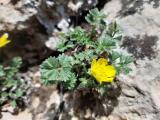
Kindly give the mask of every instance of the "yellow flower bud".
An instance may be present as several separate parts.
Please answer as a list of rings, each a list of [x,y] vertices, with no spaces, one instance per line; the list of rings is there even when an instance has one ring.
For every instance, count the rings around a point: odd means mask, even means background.
[[[8,39],[8,34],[7,33],[3,34],[0,38],[0,48],[5,46],[11,41],[9,40]]]

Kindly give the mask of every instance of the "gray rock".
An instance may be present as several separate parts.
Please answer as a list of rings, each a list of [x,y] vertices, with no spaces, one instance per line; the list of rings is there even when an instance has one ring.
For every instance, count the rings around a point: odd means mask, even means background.
[[[128,52],[135,57],[135,64],[132,64],[131,67],[133,71],[128,75],[120,75],[119,78],[122,85],[122,93],[119,99],[119,103],[117,107],[116,107],[111,115],[115,114],[123,118],[131,120],[160,120],[160,110],[159,106],[160,100],[160,96],[159,92],[160,88],[159,86],[160,82],[160,51],[160,12],[159,1],[157,0],[151,2],[151,0],[142,0],[132,1],[116,0],[112,0],[106,4],[103,10],[108,16],[108,21],[116,20],[122,28],[123,32],[123,37],[121,49]],[[130,11],[132,8],[135,12],[134,13]]]
[[[30,15],[23,14],[17,10],[15,9],[14,8],[12,5],[0,5],[0,12],[1,10],[0,19],[0,31],[9,31],[13,30],[18,27],[19,27],[19,24],[18,23],[26,21],[30,16]],[[24,26],[20,26],[23,28],[27,27],[23,25]]]
[[[52,34],[54,31],[54,29],[61,29],[61,27],[57,26],[58,23],[59,25],[61,21],[64,20],[69,23],[66,24],[70,24],[68,20],[69,18],[74,16],[75,17],[79,17],[81,15],[82,11],[86,11],[90,9],[94,6],[97,5],[98,1],[96,0],[67,0],[69,1],[63,0],[56,1],[54,0],[42,0],[40,6],[39,5],[38,10],[37,17],[39,21],[46,29],[49,34]]]
[[[159,95],[160,87],[160,19],[160,13],[159,0],[135,0],[137,1],[129,0],[112,0],[106,4],[103,10],[108,16],[107,21],[117,20],[120,25],[123,31],[123,38],[122,42],[121,51],[127,52],[135,57],[135,64],[131,64],[132,72],[128,75],[123,74],[119,76],[122,92],[119,98],[107,105],[92,105],[91,107],[95,109],[95,111],[101,112],[102,107],[112,108],[110,112],[109,111],[109,116],[105,115],[97,116],[96,118],[96,113],[91,113],[90,108],[85,111],[78,113],[81,118],[85,117],[87,119],[91,118],[98,120],[160,120],[160,93]],[[5,1],[4,5],[0,7],[1,12],[0,17],[0,31],[12,31],[19,30],[14,33],[14,37],[19,36],[20,41],[23,35],[28,36],[29,34],[29,39],[34,38],[28,46],[28,44],[23,46],[23,50],[27,46],[27,51],[31,51],[24,58],[29,60],[34,63],[35,59],[31,60],[32,56],[37,56],[37,52],[38,53],[42,56],[46,55],[48,52],[43,53],[38,49],[42,50],[44,46],[37,43],[41,43],[37,40],[41,40],[45,41],[49,39],[56,44],[55,42],[55,38],[45,36],[35,29],[32,29],[38,27],[32,25],[28,26],[29,24],[33,23],[31,17],[36,14],[39,21],[47,30],[47,31],[52,33],[55,26],[59,28],[63,29],[62,25],[66,25],[64,31],[69,26],[68,17],[74,15],[79,10],[81,10],[80,6],[83,6],[84,11],[91,8],[84,5],[78,4],[77,0],[72,1],[75,8],[73,10],[68,8],[68,1],[64,0],[61,0],[54,2],[48,0],[44,0],[45,4],[40,5],[41,1],[28,0],[24,0],[16,3],[16,5],[14,6]],[[35,95],[30,96],[34,98],[33,99],[30,106],[25,111],[21,113],[17,116],[13,116],[8,113],[3,113],[3,117],[2,120],[46,120],[53,119],[53,116],[58,107],[60,103],[60,97],[55,87],[40,87],[39,79],[38,75],[33,75],[31,71],[25,74],[21,74],[28,82],[28,86],[36,88]],[[66,109],[64,109],[63,114],[60,115],[60,118],[67,120],[73,119],[78,120],[79,118],[75,116],[75,112],[72,108],[74,104],[83,108],[88,105],[81,106],[80,104],[74,103],[70,100],[71,104],[65,104]],[[33,55],[32,51],[34,51],[36,50],[38,51]],[[59,23],[62,19],[66,22]],[[91,4],[90,0],[88,0],[87,4]],[[55,4],[61,3],[57,6],[54,6]],[[112,95],[117,93],[115,90]],[[107,113],[109,109],[105,109]],[[52,20],[48,15],[51,15]],[[57,46],[55,45],[52,49],[53,49]],[[36,46],[43,46],[39,48]],[[106,102],[110,103],[111,100]],[[38,7],[38,13],[36,12]],[[29,30],[29,33],[25,32]],[[25,55],[25,52],[21,53]],[[82,103],[87,104],[82,101]],[[89,101],[88,103],[93,103]],[[30,82],[34,82],[34,84]],[[30,91],[28,94],[30,95]]]
[[[50,37],[48,41],[45,42],[46,47],[47,47],[52,50],[56,50],[57,47],[60,43],[61,42],[59,38],[55,36],[51,37]]]

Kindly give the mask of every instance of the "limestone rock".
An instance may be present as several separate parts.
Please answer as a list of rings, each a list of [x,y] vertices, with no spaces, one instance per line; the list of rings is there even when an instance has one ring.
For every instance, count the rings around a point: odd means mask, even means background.
[[[116,20],[122,28],[123,32],[123,37],[121,49],[128,52],[135,57],[135,63],[131,65],[133,71],[128,75],[120,75],[119,78],[122,84],[122,94],[119,98],[119,104],[114,110],[112,114],[116,114],[128,120],[159,120],[160,116],[160,110],[159,106],[160,100],[159,90],[160,76],[159,72],[160,72],[160,32],[160,9],[158,0],[153,1],[149,0],[141,0],[133,1],[129,0],[128,2],[124,0],[112,0],[106,4],[103,10],[108,16],[108,21]]]

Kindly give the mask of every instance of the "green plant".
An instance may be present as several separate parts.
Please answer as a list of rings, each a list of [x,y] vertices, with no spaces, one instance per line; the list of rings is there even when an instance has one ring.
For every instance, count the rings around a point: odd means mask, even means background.
[[[10,66],[5,67],[1,65],[0,66],[0,92],[1,90],[0,95],[0,106],[1,106],[6,103],[10,103],[13,107],[16,107],[17,105],[17,100],[18,100],[22,97],[24,93],[23,89],[21,89],[21,82],[18,78],[17,80],[16,74],[18,71],[22,62],[21,58],[20,57],[16,57],[12,59],[9,65]]]
[[[92,88],[96,90],[100,93],[104,93],[104,92],[108,85],[112,82],[115,77],[115,71],[117,76],[119,74],[122,72],[128,73],[131,69],[126,66],[133,61],[130,56],[126,56],[120,53],[115,50],[119,47],[119,42],[121,38],[121,32],[119,26],[114,22],[110,23],[106,23],[104,19],[105,15],[96,9],[92,9],[86,17],[86,21],[88,22],[91,29],[87,31],[79,26],[65,34],[63,33],[60,34],[61,44],[57,48],[62,54],[57,57],[51,57],[47,59],[41,64],[40,69],[41,75],[41,79],[44,84],[60,84],[66,89],[70,90],[86,88]],[[101,77],[99,71],[96,71],[96,66],[98,67],[99,64],[101,68],[101,72],[107,72],[104,70],[112,70],[112,74],[108,75],[108,79],[101,81]],[[93,60],[96,61],[97,58],[97,64],[94,65],[94,69],[91,75],[91,72]],[[103,58],[100,61],[99,58]],[[103,66],[100,65],[103,63]]]

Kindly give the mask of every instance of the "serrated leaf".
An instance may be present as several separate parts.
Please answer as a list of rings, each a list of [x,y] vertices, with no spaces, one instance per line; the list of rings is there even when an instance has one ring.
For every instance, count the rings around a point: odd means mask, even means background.
[[[11,67],[16,68],[18,69],[22,63],[22,59],[20,57],[16,57],[14,58],[13,58],[10,64]]]
[[[107,49],[109,50],[115,48],[116,46],[116,41],[110,36],[106,34],[102,34],[98,39],[97,42],[98,40],[98,46],[97,44],[98,48],[98,49],[103,50],[103,51]]]
[[[127,67],[126,66],[123,70],[125,74],[129,74],[130,71],[132,71],[132,69]]]
[[[22,63],[22,59],[20,57],[16,57],[11,60],[13,61],[11,61],[9,66],[5,68],[4,69],[5,73],[7,78],[12,78],[18,71],[18,70],[20,67]]]
[[[40,69],[42,82],[45,84],[57,84],[62,82],[66,82],[70,80],[70,76],[71,77],[73,73],[71,71],[73,58],[71,56],[67,56],[63,54],[61,55],[59,55],[58,58],[52,57],[51,57],[48,59],[47,59],[41,64]]]
[[[89,44],[91,41],[86,31],[80,27],[76,27],[76,28],[68,33],[71,40],[74,41],[75,41],[83,45]]]
[[[126,64],[126,65],[133,62],[133,58],[129,56],[127,56],[121,55],[120,60],[121,65],[122,64]]]
[[[87,22],[91,25],[99,27],[97,26],[103,26],[101,27],[105,26],[105,23],[103,19],[105,18],[105,15],[96,8],[93,9],[89,11],[89,15],[88,13],[87,16],[85,18]]]
[[[41,69],[45,68],[43,69],[51,69],[58,68],[60,65],[58,59],[57,59],[54,57],[49,57],[49,58],[45,60],[41,66],[40,65]]]
[[[80,78],[80,83],[79,87],[82,88],[89,86],[88,85],[88,81],[84,78]]]
[[[75,64],[82,64],[82,62],[86,61],[90,62],[92,59],[93,58],[97,56],[94,55],[94,51],[92,50],[88,50],[86,51],[85,51],[79,53],[75,53],[74,55],[75,59],[74,63],[75,61]]]
[[[113,51],[111,53],[111,60],[112,62],[118,59],[119,57],[120,59],[121,54],[117,52]]]
[[[69,80],[71,76],[72,73],[70,69],[67,69],[65,68],[61,70],[59,74],[60,79],[65,82]]]
[[[64,83],[64,87],[69,90],[75,89],[74,88],[76,84],[77,79],[74,73],[71,73],[69,78],[70,79],[65,82]]]
[[[59,63],[62,67],[66,68],[64,67],[71,67],[72,65],[73,58],[71,56],[67,56],[63,54],[59,56],[58,57]]]
[[[21,97],[23,96],[22,91],[23,91],[21,86],[22,84],[22,83],[18,78],[16,75],[19,69],[21,64],[22,64],[22,61],[20,57],[16,57],[14,58],[13,58],[9,65],[6,67],[1,66],[0,69],[1,69],[0,72],[2,72],[0,77],[0,91],[1,89],[0,98],[0,103],[1,105],[9,102],[13,106],[15,107],[16,105],[16,100],[17,100]]]
[[[41,78],[43,82],[43,83],[48,84],[53,81],[55,83],[59,81],[58,76],[59,78],[59,71],[55,69],[57,68],[53,69],[42,69],[42,67],[40,73],[41,71]]]

